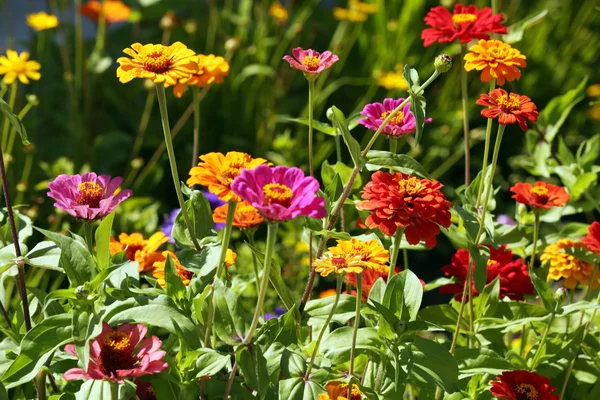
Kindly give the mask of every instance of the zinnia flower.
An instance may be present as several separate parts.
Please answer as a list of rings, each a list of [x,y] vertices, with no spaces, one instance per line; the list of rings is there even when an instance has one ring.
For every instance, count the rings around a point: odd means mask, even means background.
[[[303,71],[307,77],[312,75],[314,77],[324,70],[328,68],[339,59],[337,55],[333,55],[331,51],[324,51],[322,54],[312,49],[305,50],[299,47],[293,49],[293,58],[287,55],[282,58],[289,63],[291,67]]]
[[[183,78],[175,85],[173,90],[176,98],[181,98],[183,94],[186,85],[201,87],[215,83],[219,84],[224,82],[223,77],[228,75],[230,66],[223,57],[212,55],[205,55],[199,54],[197,57],[198,71],[187,78]]]
[[[501,24],[503,17],[501,14],[493,14],[491,7],[486,7],[480,10],[474,5],[465,6],[461,4],[456,4],[452,15],[444,6],[438,6],[431,9],[425,18],[425,23],[432,28],[427,28],[422,31],[421,38],[424,42],[426,48],[435,42],[442,43],[454,42],[457,38],[461,43],[467,43],[474,39],[489,39],[491,33],[506,33],[506,27]]]
[[[139,380],[135,380],[134,382],[136,385],[136,396],[141,400],[156,400],[156,395],[151,383]]]
[[[278,1],[274,1],[271,5],[268,12],[269,16],[273,17],[279,25],[284,25],[288,20],[288,12],[286,8]]]
[[[239,202],[236,207],[233,219],[233,226],[237,227],[243,230],[246,229],[258,226],[265,220],[258,212],[258,210],[246,202]],[[213,222],[225,225],[229,208],[229,204],[224,204],[213,211]]]
[[[358,122],[369,129],[378,130],[381,125],[391,112],[401,104],[406,99],[402,98],[395,100],[391,98],[387,98],[381,103],[377,102],[366,105],[363,109],[360,114],[367,118],[360,119]],[[410,102],[407,102],[403,109],[397,112],[393,118],[387,123],[382,132],[385,136],[396,137],[409,134],[415,132],[416,128],[416,120],[414,116],[410,111]],[[424,122],[431,122],[432,118],[426,118]]]
[[[103,10],[105,22],[109,24],[126,21],[128,20],[131,13],[131,9],[126,4],[119,0],[105,0],[101,1],[95,0],[89,0],[79,8],[80,14],[97,23],[100,16],[101,6]]]
[[[289,220],[301,216],[306,216],[314,218],[323,218],[328,214],[324,208],[325,198],[316,195],[319,189],[319,182],[312,177],[306,177],[300,168],[280,166],[271,168],[266,165],[259,165],[254,169],[244,169],[231,185],[231,189],[241,198],[254,206],[264,218],[275,221]]]
[[[48,14],[45,12],[38,12],[40,13],[35,13],[27,15],[27,25],[31,27],[36,31],[41,31],[54,28],[58,26],[59,22],[57,16]]]
[[[542,209],[549,209],[553,207],[564,207],[568,202],[570,197],[563,187],[546,183],[538,180],[533,186],[528,183],[520,182],[512,186],[509,190],[515,194],[511,197],[518,202],[530,206],[534,211],[539,211]]]
[[[139,43],[135,43],[122,51],[133,58],[122,57],[118,58],[116,62],[120,65],[117,69],[117,76],[121,83],[126,83],[135,78],[145,78],[150,80],[155,83],[162,83],[167,87],[177,84],[178,81],[184,78],[189,78],[198,71],[198,65],[196,56],[193,50],[189,49],[180,42],[176,42],[168,47],[160,44],[149,44],[143,45]]]
[[[110,380],[120,384],[124,384],[124,379],[140,377],[140,376],[159,373],[167,369],[168,365],[163,359],[166,352],[160,349],[162,342],[155,336],[144,338],[149,328],[141,324],[124,324],[113,330],[107,323],[103,323],[102,333],[90,342],[90,360],[86,370],[79,368],[74,368],[65,372],[63,376],[65,380],[87,379],[100,380]],[[73,344],[67,344],[64,350],[78,358],[79,357]]]
[[[188,186],[199,185],[206,186],[210,192],[217,195],[221,201],[226,201],[232,200],[240,202],[241,198],[231,190],[230,185],[240,174],[244,169],[253,169],[262,164],[266,164],[268,160],[261,158],[253,159],[249,154],[232,151],[224,155],[221,153],[209,153],[199,157],[201,161],[196,167],[191,168],[189,173],[191,177],[186,182]]]
[[[497,40],[485,40],[481,39],[478,44],[472,46],[464,57],[465,63],[465,70],[468,71],[474,70],[483,71],[480,78],[482,82],[489,82],[493,79],[496,79],[498,85],[502,86],[507,81],[512,81],[515,79],[520,79],[521,73],[517,67],[526,67],[526,56],[520,53],[520,51],[501,41]]]
[[[337,381],[327,382],[326,386],[327,394],[319,394],[318,400],[362,400],[362,393],[359,388],[357,384],[352,384],[352,389],[350,393],[349,392],[348,384]]]
[[[507,297],[513,300],[524,300],[524,295],[534,295],[534,289],[528,272],[528,268],[521,258],[514,259],[512,251],[506,249],[506,245],[502,245],[499,249],[486,245],[490,250],[490,255],[487,265],[487,279],[486,284],[490,283],[497,277],[499,277],[500,285],[500,299]],[[452,263],[441,268],[446,276],[458,278],[459,283],[448,284],[440,287],[440,293],[445,294],[456,294],[455,298],[461,302],[464,284],[466,280],[467,270],[469,260],[471,260],[471,267],[474,268],[474,264],[467,249],[459,249],[452,257]],[[479,294],[476,289],[473,280],[472,285],[473,296],[478,296]]]
[[[371,269],[367,268],[362,271],[362,298],[366,300],[367,299],[372,288],[375,283],[380,277],[385,280],[387,279],[388,271],[384,271],[382,270],[378,271]],[[346,275],[346,282],[353,286],[353,287],[357,287],[357,277],[355,273],[350,273]],[[400,268],[396,268],[396,272],[398,272]]]
[[[581,242],[584,243],[588,250],[596,254],[596,255],[600,255],[600,223],[595,221],[588,227],[588,235],[587,235],[581,239]]]
[[[157,261],[153,264],[152,275],[156,278],[157,282],[162,288],[166,288],[165,273],[165,266],[167,257],[170,257],[174,263],[176,268],[176,271],[181,279],[182,283],[186,286],[188,286],[191,280],[193,273],[185,268],[181,263],[176,256],[174,252],[170,251],[162,251],[163,260]]]
[[[109,175],[97,175],[91,171],[82,175],[60,175],[54,180],[48,184],[49,191],[48,196],[56,200],[54,206],[62,209],[70,215],[83,220],[90,222],[104,217],[111,213],[119,204],[132,195],[132,190],[118,190],[124,178],[120,177],[111,178]]]
[[[481,115],[487,118],[494,118],[498,117],[499,124],[506,125],[518,122],[520,127],[523,131],[527,131],[527,119],[533,122],[537,121],[538,117],[538,113],[536,105],[532,102],[530,98],[526,96],[522,96],[514,93],[509,94],[502,89],[496,89],[487,94],[481,94],[476,104],[490,107],[481,111]]]
[[[21,83],[28,84],[30,79],[34,80],[38,80],[42,77],[40,71],[41,65],[36,61],[28,60],[30,55],[29,52],[22,52],[20,54],[13,50],[7,50],[6,56],[0,56],[0,75],[4,75],[3,81],[6,85],[10,85],[18,78]]]
[[[572,255],[565,252],[564,250],[569,248],[574,249],[586,249],[586,244],[567,239],[562,239],[557,242],[550,245],[545,248],[540,258],[543,263],[549,263],[548,280],[552,279],[557,281],[562,278],[564,278],[563,286],[568,289],[575,289],[578,283],[587,286],[594,273],[594,265],[584,261]],[[598,287],[598,278],[593,283],[592,288]]]
[[[499,399],[506,400],[559,400],[559,395],[552,393],[557,389],[551,385],[551,381],[547,378],[536,373],[523,370],[506,371],[496,377],[497,381],[492,382],[490,392]]]
[[[436,235],[440,233],[440,226],[447,228],[451,225],[449,209],[452,205],[440,190],[444,186],[435,180],[421,179],[398,172],[393,173],[378,171],[372,175],[371,181],[365,186],[362,195],[364,201],[358,202],[357,209],[372,211],[364,223],[370,228],[379,228],[384,235],[393,236],[398,228],[404,228],[405,237],[410,244],[417,244],[423,239],[427,247],[432,248],[436,243]]]
[[[148,272],[152,269],[153,265],[156,261],[164,261],[164,256],[158,250],[160,246],[169,241],[169,238],[162,232],[158,232],[153,234],[150,238],[146,240],[141,233],[134,233],[130,235],[124,233],[120,233],[118,241],[111,235],[109,246],[111,256],[125,250],[126,258],[132,261],[137,261],[139,265],[139,272]]]
[[[337,240],[337,245],[328,249],[335,255],[347,254],[352,256],[357,255],[361,257],[361,260],[365,262],[365,267],[371,270],[381,273],[387,272],[387,265],[389,262],[389,252],[381,244],[378,240],[363,241],[356,238],[352,238],[349,240]]]
[[[231,249],[227,249],[226,251],[225,262],[226,267],[229,267],[235,264],[237,258],[237,254],[233,251]]]
[[[389,90],[394,89],[401,91],[408,91],[408,85],[405,79],[401,73],[395,72],[384,72],[377,80],[377,85]]]

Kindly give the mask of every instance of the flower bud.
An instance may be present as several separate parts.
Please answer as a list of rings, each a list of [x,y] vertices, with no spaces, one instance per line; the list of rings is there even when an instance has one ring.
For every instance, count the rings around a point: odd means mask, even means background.
[[[76,297],[79,299],[85,299],[89,294],[89,293],[87,289],[84,285],[79,285],[81,286],[76,287],[75,292]]]
[[[195,34],[197,32],[198,26],[195,20],[186,20],[183,26],[185,31],[185,32],[191,35]]]
[[[142,167],[144,163],[144,161],[141,157],[137,157],[131,161],[131,168],[135,170],[136,170]]]
[[[160,21],[160,28],[164,30],[169,30],[179,26],[179,20],[178,18],[173,11],[167,11]]]
[[[26,94],[26,99],[32,106],[36,106],[39,105],[39,101],[38,97],[34,94],[28,94],[27,96]]]
[[[554,299],[559,303],[560,303],[567,297],[568,291],[567,289],[563,287],[564,288],[560,288],[555,292],[554,297]]]
[[[438,55],[435,59],[434,65],[436,70],[440,73],[444,73],[448,71],[449,71],[452,66],[452,59],[449,55],[445,54]]]
[[[228,39],[225,42],[224,47],[226,51],[232,51],[237,49],[240,45],[240,40],[236,38],[233,37]]]
[[[326,112],[326,116],[328,120],[333,121],[334,114],[332,108],[328,108]]]
[[[152,80],[148,79],[145,79],[144,82],[144,87],[146,90],[150,90],[154,89],[155,86]]]

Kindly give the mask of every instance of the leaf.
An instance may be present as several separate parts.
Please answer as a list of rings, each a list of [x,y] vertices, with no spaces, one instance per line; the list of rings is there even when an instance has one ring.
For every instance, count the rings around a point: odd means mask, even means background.
[[[334,137],[338,135],[336,128],[326,123],[321,122],[317,120],[313,120],[313,124],[312,125],[315,130],[326,134]],[[308,118],[292,118],[284,115],[276,116],[275,122],[292,122],[301,124],[307,126],[309,126]]]
[[[562,136],[558,136],[558,157],[560,161],[563,165],[568,165],[572,164],[576,162],[575,157],[571,151],[566,144]]]
[[[444,346],[433,341],[417,336],[412,345],[412,350],[414,361],[412,372],[429,384],[434,384],[441,387],[448,393],[453,393],[459,391],[458,378],[459,371],[457,361]]]
[[[89,365],[90,353],[89,341],[99,335],[102,331],[102,319],[103,313],[99,314],[92,314],[88,311],[75,308],[72,315],[72,334],[81,365]]]
[[[348,362],[350,357],[353,328],[348,326],[343,326],[328,334],[324,339],[321,346],[321,350],[324,356],[334,365]],[[383,343],[377,332],[377,328],[359,328],[356,341],[355,352],[355,357],[361,354],[366,354],[377,357],[382,357],[383,353],[381,347]]]
[[[111,392],[110,381],[102,380],[86,380],[81,386],[79,390],[75,395],[76,400],[87,400],[91,399],[98,400],[113,400]]]
[[[48,241],[43,241],[36,244],[36,246],[28,252],[25,256],[27,264],[40,268],[58,271],[62,273],[65,273],[63,269],[60,265],[60,260],[61,252],[59,247],[54,242]]]
[[[540,298],[546,310],[551,313],[556,311],[561,314],[563,308],[559,306],[548,284],[537,275],[530,267],[529,274],[534,287],[536,293]]]
[[[569,187],[571,197],[570,201],[577,201],[586,191],[590,189],[591,186],[595,185],[598,177],[597,173],[593,172],[587,172],[577,176],[576,180],[573,186]]]
[[[201,355],[198,356],[196,360],[196,367],[198,371],[195,376],[198,379],[208,376],[214,376],[224,368],[230,363],[231,356],[226,354],[221,353],[212,349],[204,348],[205,349],[200,349]]]
[[[475,285],[475,289],[480,293],[482,292],[487,282],[487,262],[490,256],[490,249],[485,246],[480,246],[476,247],[470,244],[469,245],[468,249],[472,259],[475,264],[473,275]]]
[[[30,144],[29,139],[28,141],[27,133],[22,121],[19,118],[13,111],[9,105],[0,97],[0,110],[4,116],[10,123],[13,127],[19,134],[21,138],[23,146],[26,146]]]
[[[212,217],[212,213],[209,202],[201,192],[196,190],[189,191],[190,195],[190,199],[185,202],[185,207],[198,242],[205,237],[214,235],[213,231],[214,227],[214,223]],[[172,236],[178,246],[182,248],[194,248],[191,237],[187,229],[184,217],[183,211],[180,211],[176,216],[172,232]],[[182,184],[182,186],[188,187]]]
[[[110,250],[109,246],[111,234],[112,225],[115,217],[115,212],[113,212],[104,218],[97,229],[95,233],[96,249],[96,257],[98,265],[99,270],[101,271],[109,267],[110,263]]]
[[[485,286],[483,290],[478,297],[477,316],[479,318],[492,315],[497,307],[498,303],[500,300],[500,281],[498,275],[494,280]]]
[[[600,152],[600,134],[597,134],[582,143],[579,148],[576,156],[577,162],[581,168],[585,170],[592,167],[597,159]]]
[[[214,328],[217,336],[226,343],[232,346],[242,343],[246,337],[250,325],[247,319],[247,315],[244,311],[240,296],[231,289],[226,287],[221,280],[215,279],[213,288],[214,292],[214,303],[215,307]]]
[[[429,174],[424,167],[412,158],[404,154],[396,154],[386,151],[370,150],[366,156],[367,163],[366,166],[369,171],[372,171],[384,169],[392,169],[400,172],[417,175],[424,178],[430,178]]]
[[[247,346],[241,346],[236,352],[236,358],[245,381],[249,388],[254,389],[257,393],[259,398],[264,398],[269,387],[269,376],[267,370],[267,362],[259,346],[255,345]]]
[[[502,373],[503,371],[515,369],[506,359],[490,349],[484,348],[477,349],[457,348],[455,352],[455,357],[458,363],[460,372],[459,380],[477,374],[486,374],[497,375]]]
[[[414,147],[417,147],[422,137],[425,121],[426,101],[424,97],[418,93],[414,92],[420,88],[419,81],[419,76],[417,70],[405,65],[403,75],[409,87],[410,99],[410,110],[416,120],[415,142]]]
[[[311,326],[322,325],[331,311],[334,301],[334,297],[333,296],[320,299],[316,299],[308,301],[304,310],[302,323]],[[355,312],[356,298],[350,295],[341,294],[335,312],[332,317],[332,321],[342,325],[355,316]]]
[[[577,87],[560,96],[553,98],[539,115],[538,123],[540,126],[545,128],[545,138],[548,143],[552,142],[552,141],[566,120],[574,106],[585,98],[585,87],[588,80],[586,76],[579,84]]]
[[[326,159],[322,164],[321,171],[321,177],[323,181],[324,186],[329,186],[333,181],[336,174],[339,175],[341,182],[344,187],[348,185],[353,169],[342,162],[337,162],[331,166]],[[355,190],[362,188],[362,180],[359,173],[355,179],[352,188]]]
[[[530,15],[526,17],[522,20],[508,27],[507,28],[507,33],[503,35],[502,39],[505,43],[512,44],[521,41],[525,30],[541,22],[549,12],[548,9],[545,9],[540,12]]]
[[[361,154],[360,145],[357,140],[353,137],[348,129],[348,124],[344,115],[336,106],[331,107],[333,117],[332,122],[339,132],[341,132],[345,143],[349,151],[354,164],[354,165],[360,169],[364,166],[364,160]]]
[[[306,381],[301,377],[297,377],[295,378],[290,378],[279,381],[279,389],[278,394],[280,399],[291,400],[311,400],[318,399],[320,394],[326,392],[315,382],[310,380]]]
[[[166,285],[166,292],[168,296],[178,303],[185,299],[186,293],[186,289],[180,277],[177,272],[176,267],[171,255],[167,255],[165,263],[164,274]]]
[[[271,78],[275,78],[276,74],[275,70],[267,65],[261,64],[251,64],[246,66],[245,66],[237,76],[233,83],[233,88],[237,90],[238,87],[247,79],[251,77],[258,76],[268,77]]]

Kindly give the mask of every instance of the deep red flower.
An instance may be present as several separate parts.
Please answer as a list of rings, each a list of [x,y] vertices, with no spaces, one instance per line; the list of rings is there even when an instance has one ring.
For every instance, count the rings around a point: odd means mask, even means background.
[[[588,235],[582,238],[581,242],[584,243],[587,249],[591,251],[597,255],[600,255],[600,223],[595,221],[588,227]]]
[[[497,376],[498,381],[492,381],[490,392],[499,399],[520,400],[559,400],[559,395],[552,393],[557,389],[551,385],[551,381],[547,378],[536,373],[523,370],[507,371]]]
[[[529,275],[527,266],[521,258],[513,259],[513,255],[512,251],[506,249],[506,245],[502,245],[498,250],[486,244],[490,251],[490,257],[487,264],[487,280],[486,284],[492,282],[498,275],[500,282],[500,298],[508,297],[513,300],[524,300],[523,294],[527,294],[531,295],[535,292]],[[440,293],[445,294],[456,294],[455,298],[460,301],[462,298],[463,288],[467,273],[467,267],[470,257],[468,250],[464,249],[459,249],[452,257],[452,263],[441,268],[446,276],[451,276],[458,279],[461,283],[450,284],[440,287]],[[472,290],[475,297],[479,295],[475,288],[474,281],[473,282]],[[472,260],[472,268],[475,264]]]
[[[457,3],[452,14],[444,6],[439,6],[432,8],[424,19],[426,24],[431,27],[423,30],[421,36],[426,48],[435,42],[442,43],[452,42],[457,39],[462,43],[467,43],[474,39],[489,39],[491,33],[506,33],[506,27],[501,24],[503,17],[501,14],[493,14],[491,7],[486,7],[480,10],[474,5],[465,6]]]
[[[487,118],[494,118],[498,117],[498,123],[504,125],[513,124],[518,122],[520,127],[523,131],[527,131],[527,119],[533,122],[537,121],[538,117],[538,112],[536,106],[529,97],[513,93],[508,94],[504,89],[496,89],[486,94],[481,94],[476,104],[489,107],[481,111],[481,115]]]
[[[536,210],[545,209],[549,209],[556,206],[559,207],[564,207],[568,202],[570,197],[563,187],[546,183],[538,180],[533,186],[528,183],[519,182],[511,187],[510,191],[515,194],[512,197],[518,202],[529,206]]]
[[[434,247],[436,243],[436,235],[440,233],[440,226],[447,228],[451,225],[449,209],[452,205],[440,190],[444,186],[435,180],[420,179],[410,175],[397,172],[393,173],[378,171],[372,175],[372,179],[365,187],[362,194],[363,201],[359,202],[357,206],[358,210],[367,210],[372,211],[364,223],[370,228],[379,228],[384,235],[393,236],[398,228],[404,228],[405,237],[410,244],[418,244],[421,240],[425,240],[425,245],[430,248]]]

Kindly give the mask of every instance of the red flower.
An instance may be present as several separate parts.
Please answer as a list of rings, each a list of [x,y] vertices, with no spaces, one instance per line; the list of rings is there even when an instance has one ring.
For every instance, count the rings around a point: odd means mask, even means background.
[[[372,179],[365,187],[362,194],[363,200],[356,206],[360,210],[367,210],[372,211],[364,223],[370,228],[378,227],[384,235],[393,236],[398,228],[404,228],[407,241],[411,244],[418,244],[421,240],[425,240],[425,245],[430,248],[434,247],[436,243],[436,235],[440,233],[440,226],[447,228],[451,225],[449,209],[452,205],[440,190],[444,186],[435,180],[421,179],[398,172],[392,173],[379,171],[372,175]]]
[[[496,377],[500,381],[492,381],[490,392],[499,399],[520,400],[559,400],[559,396],[552,393],[557,389],[551,385],[551,381],[547,378],[536,373],[522,370],[516,371],[506,371]]]
[[[476,104],[490,107],[481,111],[481,115],[487,118],[494,118],[499,117],[498,122],[503,125],[513,124],[517,122],[523,131],[527,130],[526,118],[533,122],[537,121],[538,117],[538,112],[536,106],[529,97],[520,95],[513,93],[508,94],[504,89],[496,89],[487,94],[481,94]]]
[[[582,238],[581,242],[584,243],[587,249],[591,251],[597,255],[600,255],[600,223],[594,221],[588,229],[589,234]]]
[[[474,39],[490,39],[489,33],[506,33],[506,27],[501,24],[503,17],[501,14],[492,14],[492,10],[489,6],[480,10],[474,5],[470,5],[466,7],[460,4],[456,4],[452,15],[445,7],[441,6],[432,8],[424,19],[426,24],[431,27],[423,30],[421,35],[425,48],[436,42],[441,43],[452,42],[457,39],[462,43],[467,43]]]
[[[535,210],[548,209],[556,206],[561,207],[565,206],[568,202],[570,197],[563,187],[546,183],[538,180],[533,186],[528,183],[519,182],[511,187],[510,191],[515,194],[512,196],[517,202],[528,205]]]
[[[490,251],[490,257],[487,264],[487,283],[492,282],[498,275],[500,282],[500,297],[503,298],[507,296],[514,300],[524,300],[523,294],[533,295],[534,289],[528,271],[527,265],[520,258],[514,259],[512,251],[506,249],[506,245],[502,245],[498,250],[486,244]],[[446,276],[452,276],[458,278],[461,284],[451,284],[445,285],[440,288],[440,293],[445,294],[456,294],[455,298],[460,301],[462,298],[463,286],[466,279],[468,262],[470,258],[469,252],[465,249],[459,249],[452,257],[452,263],[441,268]],[[472,288],[474,297],[479,295],[475,288],[474,281]],[[473,261],[471,266],[474,267]]]

